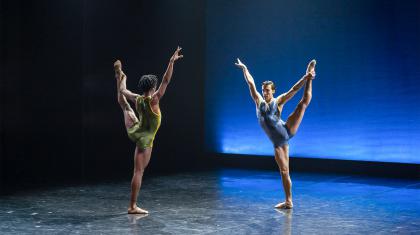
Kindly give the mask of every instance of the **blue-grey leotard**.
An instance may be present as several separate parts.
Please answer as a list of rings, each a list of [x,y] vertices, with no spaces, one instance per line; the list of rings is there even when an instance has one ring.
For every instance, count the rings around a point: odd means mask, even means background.
[[[293,137],[287,127],[285,123],[280,116],[280,112],[277,106],[277,100],[273,99],[270,103],[267,103],[263,100],[260,101],[258,107],[256,111],[258,120],[260,125],[263,129],[275,147],[280,147],[288,143],[288,140]]]

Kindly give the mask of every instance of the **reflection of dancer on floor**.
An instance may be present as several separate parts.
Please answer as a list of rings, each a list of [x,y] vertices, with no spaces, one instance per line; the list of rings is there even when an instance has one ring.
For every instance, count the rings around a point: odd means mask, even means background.
[[[143,173],[149,162],[151,155],[154,139],[161,122],[161,115],[159,105],[159,101],[165,93],[166,88],[170,81],[172,76],[174,62],[183,56],[179,54],[182,48],[178,47],[170,60],[169,64],[158,89],[156,91],[157,83],[157,77],[154,75],[145,75],[140,78],[138,84],[141,95],[133,93],[126,88],[126,81],[127,77],[122,70],[121,62],[118,60],[114,63],[115,77],[117,80],[118,102],[123,110],[124,116],[125,126],[129,137],[136,145],[134,156],[134,171],[131,186],[131,195],[130,204],[128,210],[128,214],[146,214],[149,212],[142,209],[137,206],[137,198],[141,185]],[[134,103],[139,116],[138,118],[126,99]]]
[[[259,93],[256,88],[253,78],[244,64],[238,59],[235,65],[242,69],[252,97],[256,105],[258,119],[261,126],[274,145],[275,159],[280,170],[283,186],[285,192],[286,198],[285,202],[281,202],[274,207],[288,209],[293,207],[291,190],[292,184],[289,173],[289,151],[288,140],[295,135],[300,125],[306,109],[310,102],[312,95],[312,81],[315,77],[315,69],[316,61],[312,60],[308,65],[306,73],[288,92],[282,94],[276,98],[272,97],[275,92],[275,86],[273,82],[269,81],[263,82],[262,87],[264,99]],[[295,109],[285,122],[281,118],[281,113],[285,103],[291,99],[305,84],[304,95]]]

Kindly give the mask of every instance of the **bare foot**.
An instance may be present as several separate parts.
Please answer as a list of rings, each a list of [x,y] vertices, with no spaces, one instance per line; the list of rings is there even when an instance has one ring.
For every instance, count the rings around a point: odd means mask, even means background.
[[[122,67],[121,61],[120,60],[116,60],[114,63],[114,70],[117,71],[121,71]]]
[[[276,205],[275,204],[275,208],[280,209],[292,209],[293,207],[293,203],[289,202],[282,202],[280,203]]]
[[[147,214],[150,213],[146,210],[142,209],[137,206],[134,208],[129,208],[128,210],[128,214]]]
[[[304,77],[311,80],[315,79],[316,74],[315,71],[316,60],[311,60],[307,67],[306,73]]]
[[[308,74],[309,73],[314,72],[316,64],[316,60],[314,59],[312,60],[311,60],[307,67],[306,73]]]
[[[123,71],[122,70],[122,64],[120,60],[116,60],[114,63],[114,67],[115,77],[118,83],[119,82],[123,79],[123,78],[125,75]],[[118,88],[119,90],[119,87]]]

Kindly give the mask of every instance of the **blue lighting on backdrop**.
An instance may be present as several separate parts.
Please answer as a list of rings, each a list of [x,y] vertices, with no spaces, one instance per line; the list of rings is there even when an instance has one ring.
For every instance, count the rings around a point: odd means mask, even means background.
[[[366,1],[362,0],[348,1],[325,0],[313,1],[229,1],[214,0],[207,1],[206,102],[206,137],[207,147],[211,152],[253,155],[274,155],[271,143],[257,123],[255,108],[241,71],[233,65],[237,56],[249,67],[259,89],[262,81],[272,80],[277,84],[277,95],[288,90],[304,73],[308,62],[313,58],[318,59],[317,76],[313,84],[313,98],[297,134],[290,142],[290,156],[390,162],[420,163],[419,153],[420,149],[420,54],[420,1]],[[282,117],[285,121],[302,96],[302,90],[284,108]]]

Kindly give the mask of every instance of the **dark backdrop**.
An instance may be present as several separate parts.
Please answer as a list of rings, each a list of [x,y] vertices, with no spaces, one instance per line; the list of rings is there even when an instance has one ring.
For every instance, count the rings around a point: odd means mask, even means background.
[[[201,166],[204,161],[201,149],[203,137],[204,67],[204,3],[200,1],[110,1],[90,0],[59,1],[53,0],[29,1],[1,0],[0,40],[1,44],[0,149],[0,181],[2,189],[18,187],[25,183],[48,184],[52,182],[82,182],[93,179],[130,178],[132,171],[134,144],[129,141],[125,132],[122,113],[116,98],[116,89],[112,64],[115,59],[121,59],[128,78],[128,88],[135,91],[137,80],[143,74],[163,75],[170,57],[178,44],[183,47],[184,58],[175,65],[173,79],[161,104],[163,120],[155,142],[155,146],[148,172],[172,172]]]
[[[134,144],[129,141],[124,130],[123,116],[116,98],[116,89],[112,65],[115,59],[122,59],[128,78],[128,87],[134,91],[140,74],[153,73],[161,76],[164,72],[169,58],[178,44],[182,46],[185,57],[176,64],[173,79],[161,104],[163,119],[155,144],[152,160],[146,173],[163,173],[199,169],[211,165],[246,166],[257,169],[260,163],[275,170],[274,159],[229,158],[226,165],[221,157],[206,158],[201,148],[210,143],[204,143],[204,118],[211,119],[214,112],[206,114],[203,106],[218,107],[221,91],[232,88],[247,92],[246,88],[217,80],[225,77],[211,76],[210,71],[234,73],[233,78],[243,83],[242,75],[232,65],[234,57],[219,57],[217,53],[224,49],[224,55],[230,55],[227,47],[211,47],[228,42],[223,33],[232,25],[223,19],[219,10],[228,8],[237,2],[212,1],[168,0],[151,1],[49,0],[30,1],[14,0],[0,0],[0,194],[7,188],[18,188],[31,183],[48,185],[52,183],[83,182],[95,180],[129,179],[132,172]],[[327,162],[318,159],[305,164],[300,162],[296,166],[319,170],[330,171],[340,168],[347,170],[356,168],[347,162]],[[299,70],[312,55],[305,57],[298,53],[292,64]],[[254,54],[245,47],[240,52],[252,54],[252,58],[270,58],[270,54]],[[204,95],[205,88],[209,92],[208,84],[218,88],[205,102]],[[411,165],[410,175],[418,175],[418,165]],[[254,62],[245,56],[256,73],[265,66],[252,66]],[[233,17],[243,17],[244,12],[235,8]],[[217,69],[204,66],[210,64],[221,64]],[[326,76],[320,63],[320,78]],[[417,51],[419,45],[415,44],[411,52]],[[377,168],[379,163],[371,163],[371,168]],[[396,170],[394,164],[385,169]],[[323,167],[312,167],[315,162]],[[221,24],[208,24],[216,20]],[[419,32],[404,28],[406,32]],[[207,86],[203,80],[207,76]],[[239,26],[231,30],[240,30]],[[209,155],[217,155],[210,151]]]

